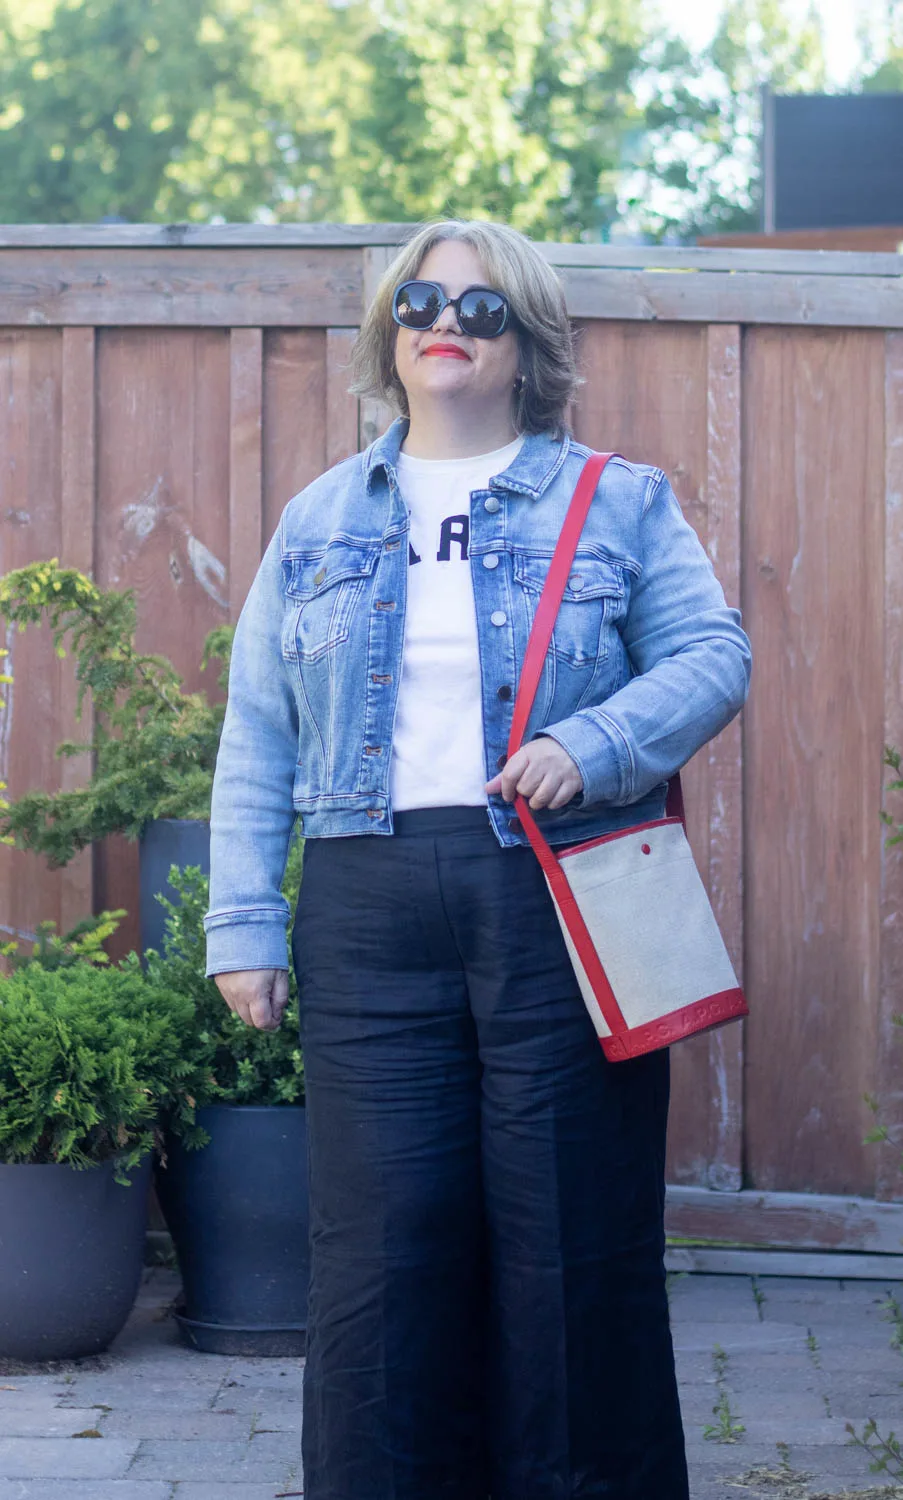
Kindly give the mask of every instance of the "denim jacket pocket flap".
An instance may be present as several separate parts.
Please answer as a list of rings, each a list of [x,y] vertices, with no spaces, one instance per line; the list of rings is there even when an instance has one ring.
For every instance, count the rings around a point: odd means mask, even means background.
[[[613,563],[594,555],[581,555],[577,552],[563,594],[563,601],[577,602],[605,597],[622,598],[625,592],[624,572]],[[550,555],[518,552],[514,554],[514,576],[516,581],[531,592],[540,593],[544,585],[552,559]]]
[[[334,540],[316,551],[302,553],[294,552],[283,556],[282,564],[286,596],[301,602],[312,600],[341,582],[365,577],[372,572],[380,553],[379,544]]]

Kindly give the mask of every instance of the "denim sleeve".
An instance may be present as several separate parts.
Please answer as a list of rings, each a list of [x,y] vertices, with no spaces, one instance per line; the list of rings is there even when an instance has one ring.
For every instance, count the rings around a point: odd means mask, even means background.
[[[212,793],[209,908],[204,920],[207,943],[207,975],[256,968],[288,968],[286,929],[290,911],[281,891],[294,819],[292,795],[298,743],[298,709],[282,656],[281,639],[283,600],[280,525],[266,551],[240,615],[233,642],[226,711],[216,763]]]
[[[671,776],[740,711],[748,692],[751,667],[750,643],[741,626],[739,611],[728,607],[704,548],[683,514],[669,482],[661,471],[654,471],[642,513],[638,556],[643,570],[633,584],[622,636],[636,675],[601,704],[585,708],[538,732],[558,740],[579,767],[585,787],[573,804],[582,807],[601,802],[622,806],[635,802]]]

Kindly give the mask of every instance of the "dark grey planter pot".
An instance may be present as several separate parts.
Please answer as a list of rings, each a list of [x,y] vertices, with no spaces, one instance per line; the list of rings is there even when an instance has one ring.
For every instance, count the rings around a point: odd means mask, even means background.
[[[142,1273],[147,1222],[148,1192],[152,1162],[150,1152],[131,1174],[129,1188],[116,1183],[111,1162],[80,1171],[66,1165],[0,1165],[0,1357],[22,1360],[72,1359],[103,1351],[123,1328],[134,1304]]]
[[[150,946],[162,953],[166,913],[155,897],[159,892],[178,905],[179,897],[167,878],[172,864],[180,868],[197,864],[206,875],[210,872],[210,826],[207,820],[179,819],[156,819],[147,824],[139,840],[139,906],[142,951]]]
[[[197,1110],[197,1120],[211,1136],[210,1144],[196,1151],[185,1151],[176,1138],[166,1139],[167,1167],[156,1166],[156,1192],[173,1241],[183,1282],[184,1300],[175,1312],[183,1342],[205,1352],[244,1356],[286,1357],[305,1353],[309,1264],[309,1225],[306,1112],[303,1106],[212,1105]]]

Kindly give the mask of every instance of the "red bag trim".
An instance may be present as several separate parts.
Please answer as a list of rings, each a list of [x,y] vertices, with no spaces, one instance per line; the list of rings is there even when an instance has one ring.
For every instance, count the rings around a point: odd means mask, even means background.
[[[688,1005],[668,1015],[616,1035],[598,1038],[608,1061],[626,1060],[670,1045],[688,1036],[699,1034],[748,1015],[748,1006],[741,988],[732,988]]]

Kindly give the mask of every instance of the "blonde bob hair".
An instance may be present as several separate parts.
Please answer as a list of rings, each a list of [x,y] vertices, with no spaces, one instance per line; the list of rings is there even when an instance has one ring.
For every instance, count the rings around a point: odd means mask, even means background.
[[[509,226],[483,221],[450,219],[426,224],[407,241],[384,273],[352,351],[353,394],[380,399],[404,416],[409,416],[407,397],[394,363],[397,328],[392,316],[393,293],[401,282],[415,278],[426,255],[438,243],[449,240],[465,242],[479,254],[489,283],[508,298],[516,324],[522,379],[513,393],[515,426],[519,433],[562,432],[566,429],[566,413],[578,385],[574,341],[560,279],[530,240]]]

